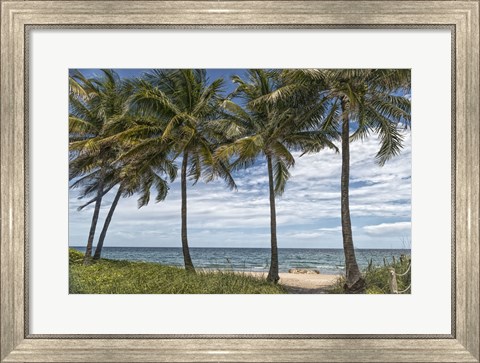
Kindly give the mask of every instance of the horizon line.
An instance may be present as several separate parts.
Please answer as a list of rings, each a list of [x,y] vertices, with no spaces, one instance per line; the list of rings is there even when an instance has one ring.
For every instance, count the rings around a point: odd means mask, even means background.
[[[181,246],[103,246],[103,248],[177,248],[181,249]],[[210,247],[202,246],[197,247],[195,246],[190,246],[189,249],[195,248],[212,249],[216,248],[233,249],[270,249],[270,247],[214,247],[208,246]],[[326,249],[339,250],[343,250],[343,247],[337,247],[339,248],[331,247],[314,247],[316,248],[310,247],[278,247],[278,249]],[[365,247],[359,248],[355,247],[355,250],[366,250],[370,249],[383,250],[381,249],[388,250],[411,250],[411,248],[400,247],[398,248],[379,248]],[[86,248],[86,246],[70,246],[69,244],[68,248]],[[92,249],[97,247],[96,246],[92,246]]]

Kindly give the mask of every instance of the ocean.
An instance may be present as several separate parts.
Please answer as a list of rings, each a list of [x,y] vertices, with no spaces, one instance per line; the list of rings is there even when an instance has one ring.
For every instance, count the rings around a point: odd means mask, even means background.
[[[266,248],[199,248],[191,247],[190,252],[195,267],[210,269],[228,269],[236,271],[252,271],[259,272],[268,271],[270,258],[270,250]],[[323,274],[339,274],[344,272],[344,257],[342,249],[320,249],[282,248],[278,250],[280,272],[287,272],[292,268],[317,269]],[[103,247],[102,257],[109,259],[151,262],[167,265],[183,267],[183,256],[181,248],[173,247]],[[402,255],[410,255],[410,250],[406,249],[356,249],[356,256],[360,269],[366,268],[370,260],[376,265],[384,265],[384,258],[391,263],[393,255],[397,259]],[[71,247],[80,251],[85,253],[85,247]]]

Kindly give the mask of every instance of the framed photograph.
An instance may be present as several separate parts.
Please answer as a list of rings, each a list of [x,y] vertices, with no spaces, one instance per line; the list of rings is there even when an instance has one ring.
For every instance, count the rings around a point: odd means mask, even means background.
[[[132,1],[1,1],[1,239],[0,362],[324,361],[359,362],[479,361],[479,135],[479,1],[225,1]]]

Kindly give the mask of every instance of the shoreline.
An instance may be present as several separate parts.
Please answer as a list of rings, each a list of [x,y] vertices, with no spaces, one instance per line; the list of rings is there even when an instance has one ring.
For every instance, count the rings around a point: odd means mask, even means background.
[[[301,273],[279,272],[280,279],[277,283],[286,288],[289,294],[321,294],[326,293],[326,290],[334,285],[343,275],[342,274],[328,273],[313,274],[309,273]],[[198,267],[195,271],[208,273],[217,272],[230,272],[235,274],[244,275],[266,280],[269,271],[234,270],[226,268],[204,268]],[[112,261],[118,261],[139,262],[183,269],[183,266],[167,265],[155,262],[128,260],[117,260],[113,259]],[[103,259],[108,261],[110,259]]]
[[[320,273],[301,273],[279,272],[280,279],[277,283],[284,287],[289,294],[321,294],[326,293],[326,290],[331,287],[344,275],[340,274]],[[236,274],[254,277],[258,279],[266,280],[269,271],[234,270],[227,268],[203,268],[199,267],[195,271],[208,273],[223,272],[228,272]],[[109,259],[101,258],[106,261],[114,261],[118,262],[123,261],[131,262],[135,263],[136,262],[183,269],[183,266],[167,265],[157,262]],[[310,269],[304,269],[308,271]]]
[[[155,262],[147,262],[127,260],[103,259],[84,265],[84,254],[74,249],[69,249],[69,293],[103,294],[115,294],[119,293],[130,294],[285,294],[331,294],[344,293],[341,279],[345,278],[343,274],[333,274],[317,273],[309,269],[293,269],[289,272],[280,272],[278,284],[267,281],[268,272],[264,271],[242,271],[227,269],[206,269],[196,268],[197,274],[186,273],[183,267],[165,265]],[[385,266],[371,267],[363,272],[370,277],[368,289],[364,293],[371,294],[390,294],[390,269],[398,270],[397,283],[400,291],[407,291],[411,285],[410,268],[411,258],[396,261]]]

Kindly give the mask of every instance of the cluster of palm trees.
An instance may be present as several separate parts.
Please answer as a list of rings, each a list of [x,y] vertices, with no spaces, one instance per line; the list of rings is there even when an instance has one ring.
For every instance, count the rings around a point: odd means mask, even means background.
[[[410,126],[410,71],[401,69],[291,69],[287,70],[249,69],[244,77],[234,76],[235,89],[230,95],[224,92],[224,79],[209,80],[205,69],[170,69],[166,70],[152,70],[137,78],[120,78],[114,70],[102,70],[102,75],[89,78],[74,70],[70,76],[69,130],[70,144],[70,188],[79,188],[81,197],[90,198],[79,209],[95,204],[83,263],[100,258],[104,240],[115,209],[120,198],[138,195],[138,208],[149,204],[151,192],[156,192],[156,203],[166,199],[170,183],[177,177],[177,163],[180,167],[181,191],[181,241],[186,271],[195,272],[189,249],[187,233],[187,181],[223,179],[229,188],[236,189],[232,171],[247,168],[260,159],[266,160],[269,189],[271,240],[271,261],[267,280],[276,283],[279,279],[276,222],[275,197],[283,193],[296,159],[291,152],[316,153],[327,147],[342,153],[341,185],[341,219],[346,270],[345,291],[351,293],[364,292],[365,284],[355,258],[350,215],[349,194],[350,142],[367,138],[371,134],[379,135],[380,145],[376,158],[380,166],[402,150],[402,129]],[[115,194],[93,254],[93,245],[102,198],[113,189]]]

